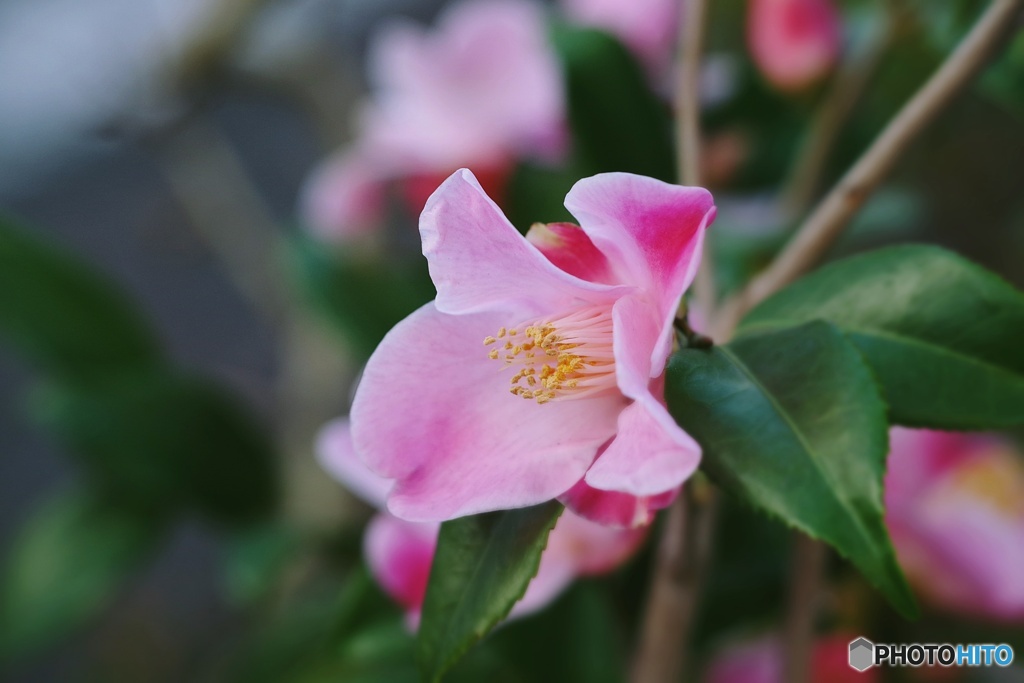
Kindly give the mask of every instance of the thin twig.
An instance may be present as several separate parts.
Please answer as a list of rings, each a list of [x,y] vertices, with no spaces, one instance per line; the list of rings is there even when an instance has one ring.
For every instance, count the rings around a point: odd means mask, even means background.
[[[825,545],[803,534],[797,534],[794,540],[786,620],[783,635],[783,680],[789,683],[807,683],[810,679],[810,662],[814,635],[815,617],[817,613],[827,549]]]
[[[272,266],[277,262],[278,228],[262,196],[252,183],[242,160],[214,123],[198,114],[160,142],[158,157],[170,190],[188,217],[190,223],[210,248],[222,261],[233,284],[257,313],[273,324],[280,318],[283,304],[278,275]]]
[[[274,218],[236,151],[215,124],[198,115],[171,134],[164,135],[157,155],[172,192],[184,209],[192,226],[213,254],[223,263],[227,276],[256,312],[261,313],[280,339],[281,367],[278,375],[276,421],[284,482],[284,513],[288,519],[308,529],[320,530],[333,525],[342,509],[338,489],[322,472],[311,456],[311,435],[334,415],[334,406],[342,405],[353,369],[328,329],[307,312],[288,305],[283,292],[285,273],[278,268],[280,237]]]
[[[745,312],[801,275],[817,263],[842,232],[852,218],[910,145],[933,119],[967,86],[1014,26],[1024,0],[993,0],[989,7],[957,48],[937,71],[901,110],[869,148],[814,210],[793,238],[767,269],[751,281],[743,291],[725,305],[716,319],[714,328],[719,336],[728,335]]]
[[[669,510],[659,543],[651,589],[647,602],[631,679],[632,683],[677,683],[689,669],[689,642],[702,588],[712,554],[717,515],[717,495],[708,482],[693,482],[687,484]]]
[[[700,120],[700,79],[704,32],[707,10],[707,0],[693,0],[685,4],[685,9],[681,14],[679,37],[681,50],[675,101],[677,154],[677,172],[682,185],[697,186],[701,184],[700,171],[701,143]],[[716,301],[713,266],[710,245],[706,237],[703,257],[694,285],[694,295],[697,307],[706,315],[710,312]]]
[[[698,185],[700,178],[700,104],[699,99],[701,59],[707,0],[696,0],[687,3],[681,17],[679,36],[681,53],[679,62],[675,104],[677,128],[677,172],[683,185]]]

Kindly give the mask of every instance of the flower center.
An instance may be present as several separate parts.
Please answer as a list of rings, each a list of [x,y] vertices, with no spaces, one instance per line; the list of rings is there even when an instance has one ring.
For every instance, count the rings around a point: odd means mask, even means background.
[[[500,328],[495,336],[487,336],[483,345],[493,347],[487,352],[490,359],[503,361],[504,367],[518,370],[510,379],[512,394],[542,404],[558,398],[585,398],[616,387],[611,314],[607,307],[590,307],[544,322],[535,322],[511,328]]]
[[[985,502],[1007,517],[1019,517],[1024,514],[1024,502],[1022,498],[1024,479],[1024,470],[1017,461],[1017,456],[1006,447],[996,446],[999,450],[961,468],[955,474],[954,484],[957,489]]]

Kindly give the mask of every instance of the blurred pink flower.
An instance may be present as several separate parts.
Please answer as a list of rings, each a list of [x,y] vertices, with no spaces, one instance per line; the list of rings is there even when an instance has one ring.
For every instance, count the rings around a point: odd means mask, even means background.
[[[833,0],[749,0],[747,27],[748,44],[753,60],[769,82],[783,91],[799,91],[819,81],[833,68],[841,48],[841,17]]]
[[[543,7],[528,0],[481,0],[460,2],[449,7],[431,30],[406,21],[393,23],[377,35],[369,51],[371,98],[359,113],[357,142],[326,162],[307,182],[300,209],[313,229],[325,237],[346,237],[376,226],[381,221],[387,183],[397,182],[414,215],[435,187],[455,169],[473,166],[492,192],[502,188],[515,160],[526,157],[553,160],[562,157],[566,144],[564,92],[559,64],[549,45]]]
[[[388,498],[388,510],[409,521],[438,521],[491,510],[530,506],[558,497],[578,513],[604,523],[628,526],[649,523],[654,508],[665,506],[700,461],[700,446],[678,426],[663,405],[662,374],[673,343],[673,321],[677,306],[698,268],[704,231],[716,212],[709,192],[700,188],[686,188],[631,174],[607,173],[578,181],[566,198],[566,207],[581,220],[582,229],[570,224],[536,225],[524,240],[467,169],[454,173],[431,197],[419,221],[424,250],[438,297],[397,325],[384,339],[367,364],[351,411],[355,449],[374,472],[397,481]]]
[[[891,450],[886,481],[887,521],[900,561],[910,580],[923,596],[938,607],[970,615],[1012,621],[1024,619],[1024,459],[1008,441],[993,435],[966,434],[896,428],[891,431]]]
[[[541,609],[553,600],[578,577],[607,573],[616,568],[633,555],[645,538],[646,529],[617,530],[601,526],[565,511],[551,533],[537,573],[526,593],[514,607],[510,616],[521,616]],[[382,511],[370,521],[364,540],[364,552],[372,574],[385,591],[406,611],[410,624],[416,625],[425,594],[440,524],[435,522],[417,523],[404,521]],[[317,446],[318,458],[327,472],[368,503],[383,511],[387,494],[393,482],[371,473],[355,454],[348,420],[340,419],[327,425],[321,432]]]
[[[759,639],[733,646],[719,654],[710,664],[704,679],[705,683],[783,683],[783,659],[781,646],[775,637],[764,637]],[[813,683],[873,683],[879,680],[878,669],[869,669],[862,673],[851,668],[848,663],[848,645],[856,636],[834,635],[818,639],[814,646],[809,680]]]
[[[653,76],[663,75],[670,69],[679,28],[679,16],[685,0],[562,0],[563,10],[568,18],[577,23],[603,29],[620,39],[637,57]]]

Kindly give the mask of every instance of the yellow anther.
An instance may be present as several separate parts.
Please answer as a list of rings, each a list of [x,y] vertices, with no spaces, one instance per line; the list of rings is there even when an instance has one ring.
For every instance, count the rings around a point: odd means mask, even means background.
[[[498,346],[487,353],[494,360],[503,359],[506,367],[516,366],[510,381],[510,392],[514,395],[543,404],[554,400],[573,396],[586,397],[615,387],[614,358],[612,351],[612,323],[609,311],[592,308],[571,312],[553,322],[539,322],[515,328],[500,328],[495,336],[486,337],[483,342],[488,346],[503,339],[504,354]],[[525,338],[518,344],[513,341],[521,332]]]

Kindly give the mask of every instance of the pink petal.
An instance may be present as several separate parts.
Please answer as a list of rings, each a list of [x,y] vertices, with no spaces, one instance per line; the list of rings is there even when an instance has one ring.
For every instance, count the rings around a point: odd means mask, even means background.
[[[642,527],[622,529],[599,524],[566,510],[550,535],[545,558],[550,555],[552,560],[572,564],[576,576],[599,575],[614,570],[633,556],[646,537],[650,527]]]
[[[617,529],[592,522],[566,511],[561,516],[555,528],[551,533],[536,576],[531,582],[525,595],[512,611],[512,616],[521,616],[542,608],[552,601],[576,578],[581,576],[602,574],[613,570],[633,556],[646,537],[648,528]]]
[[[549,402],[543,405],[510,394],[510,376],[499,361],[489,359],[482,340],[510,321],[502,314],[445,315],[429,303],[395,327],[384,339],[366,366],[351,412],[354,443],[359,454],[377,474],[399,480],[387,503],[394,515],[413,521],[437,521],[490,510],[529,506],[555,498],[579,481],[593,460],[599,447],[614,434],[616,418],[624,403],[621,396]]]
[[[384,590],[405,609],[418,613],[424,599],[437,540],[439,524],[416,524],[397,519],[387,514],[381,514],[372,519],[364,537],[364,551],[371,573]]]
[[[320,464],[328,474],[341,483],[350,491],[372,506],[383,509],[388,492],[394,481],[375,475],[357,455],[352,442],[349,419],[341,418],[328,423],[320,432],[316,440],[315,452]]]
[[[621,528],[636,528],[648,525],[653,521],[656,511],[664,508],[671,504],[680,489],[672,490],[656,496],[639,497],[615,491],[604,491],[590,487],[585,481],[581,480],[558,499],[576,514],[605,526]]]
[[[675,489],[695,471],[700,461],[701,447],[679,427],[664,407],[651,398],[636,400],[619,414],[618,433],[588,471],[586,477],[587,484],[597,489],[617,491],[639,496],[651,496]]]
[[[362,150],[354,150],[328,160],[313,172],[303,188],[300,199],[300,212],[311,230],[324,239],[334,241],[349,240],[374,230],[381,225],[384,210],[386,173],[374,163],[370,155]]]
[[[483,190],[472,173],[464,168],[450,176],[429,199],[420,219],[420,232],[432,279],[437,289],[436,307],[443,313],[460,314],[499,309],[519,312],[526,315],[542,312],[547,314],[578,306],[581,301],[595,303],[609,301],[628,289],[586,282],[557,268],[541,252],[522,237]],[[505,324],[519,324],[519,320],[507,320]]]
[[[431,173],[414,174],[405,177],[399,184],[403,198],[411,214],[419,216],[430,197],[458,166]],[[487,195],[495,200],[497,204],[502,204],[510,175],[514,170],[512,162],[490,166],[473,164],[475,176]]]
[[[578,181],[567,195],[565,204],[597,247],[618,267],[630,274],[628,281],[647,283],[649,291],[663,293],[664,298],[677,301],[693,279],[700,259],[698,239],[714,217],[714,205],[710,193],[702,188],[673,185],[652,178],[626,173],[603,173]]]
[[[594,488],[644,496],[662,493],[675,488],[691,475],[699,463],[701,452],[699,445],[679,427],[663,406],[664,384],[663,372],[665,361],[671,349],[671,327],[662,328],[647,300],[636,295],[621,298],[613,307],[613,328],[617,383],[623,394],[636,401],[619,415],[618,433],[588,472],[586,482]]]
[[[651,378],[662,375],[666,360],[671,350],[671,336],[665,337],[660,320],[656,317],[658,312],[652,307],[647,299],[634,295],[619,299],[613,306],[613,345],[616,367],[616,379],[619,389],[628,397],[635,399],[650,393]],[[671,334],[672,330],[670,326],[667,331]]]
[[[710,193],[702,188],[676,186],[646,177],[625,173],[605,173],[578,181],[566,197],[565,205],[580,221],[580,225],[598,248],[605,253],[614,268],[623,274],[621,281],[638,283],[645,292],[660,323],[659,334],[652,358],[653,375],[659,375],[668,353],[671,336],[671,325],[681,297],[692,281],[700,262],[704,231],[714,218],[715,210]]]
[[[526,239],[557,267],[565,272],[587,281],[611,284],[615,282],[613,273],[607,259],[601,251],[597,249],[586,234],[580,227],[570,223],[535,223],[526,234]]]

